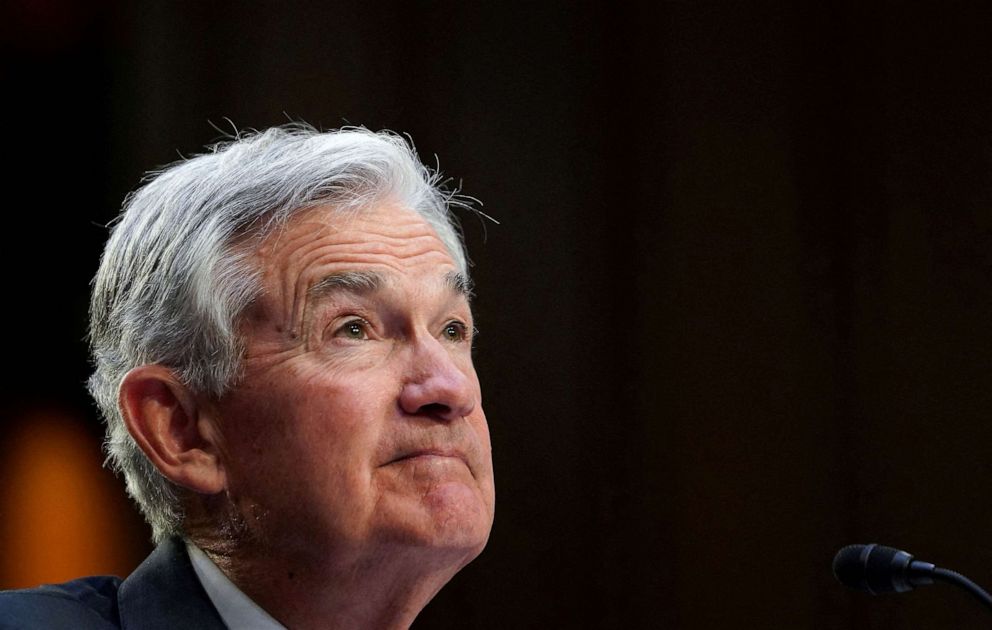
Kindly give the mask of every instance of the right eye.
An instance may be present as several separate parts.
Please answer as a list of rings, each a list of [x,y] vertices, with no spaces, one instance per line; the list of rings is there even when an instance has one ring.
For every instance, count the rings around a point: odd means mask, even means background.
[[[354,319],[346,322],[337,329],[334,334],[335,337],[356,340],[365,340],[369,339],[369,326],[368,322],[362,319]]]

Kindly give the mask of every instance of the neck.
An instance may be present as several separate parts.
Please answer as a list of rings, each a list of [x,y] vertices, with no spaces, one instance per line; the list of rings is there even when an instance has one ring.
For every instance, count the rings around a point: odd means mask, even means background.
[[[265,548],[257,544],[234,542],[228,537],[190,535],[192,539],[231,580],[243,592],[282,624],[292,628],[408,628],[420,612],[450,578],[472,558],[462,550],[413,549],[399,546],[374,551],[337,549],[315,563],[312,552],[295,556],[283,549]]]

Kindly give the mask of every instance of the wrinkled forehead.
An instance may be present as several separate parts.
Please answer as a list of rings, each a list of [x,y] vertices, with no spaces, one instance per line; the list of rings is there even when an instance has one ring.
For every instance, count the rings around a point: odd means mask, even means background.
[[[460,245],[452,227],[446,223],[439,229],[428,217],[395,201],[387,200],[366,207],[354,208],[341,208],[329,205],[322,205],[300,210],[278,225],[265,226],[245,243],[245,252],[264,270],[278,265],[281,256],[292,255],[292,249],[306,251],[308,240],[313,247],[334,245],[338,247],[342,256],[347,257],[363,251],[387,255],[392,253],[400,257],[426,247],[441,250],[446,253],[451,263],[464,275],[468,275],[462,261]]]
[[[271,306],[296,321],[310,299],[332,292],[344,290],[369,293],[402,285],[441,289],[469,297],[471,293],[469,278],[459,268],[449,249],[428,221],[414,210],[395,204],[383,204],[361,211],[342,211],[325,206],[303,211],[259,241],[250,253],[250,260],[260,280],[261,301],[276,300]]]

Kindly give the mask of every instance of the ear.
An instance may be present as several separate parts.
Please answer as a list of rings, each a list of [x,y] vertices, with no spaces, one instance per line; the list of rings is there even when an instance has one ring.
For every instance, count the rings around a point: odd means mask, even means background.
[[[152,364],[134,368],[126,374],[119,388],[119,405],[128,430],[142,450],[156,468],[173,483],[202,494],[216,494],[226,489],[226,476],[224,472],[218,433],[208,410],[200,405],[196,396],[167,367]]]

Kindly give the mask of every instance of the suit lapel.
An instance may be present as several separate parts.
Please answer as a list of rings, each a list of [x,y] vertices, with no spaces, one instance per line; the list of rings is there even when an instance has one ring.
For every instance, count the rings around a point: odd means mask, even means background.
[[[121,626],[124,630],[170,630],[186,627],[207,630],[226,630],[222,620],[203,589],[192,567],[183,542],[177,538],[171,538],[161,543],[149,557],[122,583],[118,593],[118,598]]]

